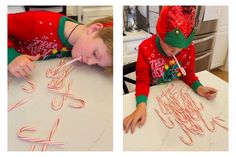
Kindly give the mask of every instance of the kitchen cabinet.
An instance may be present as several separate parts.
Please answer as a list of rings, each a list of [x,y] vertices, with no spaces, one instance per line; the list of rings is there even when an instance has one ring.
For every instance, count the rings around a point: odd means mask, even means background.
[[[78,21],[83,22],[81,23],[87,24],[91,22],[96,19],[101,18],[108,16],[112,16],[113,14],[113,10],[112,6],[79,6],[78,9]]]
[[[141,42],[146,39],[150,37],[152,35],[142,30],[141,31],[133,33],[129,32],[125,32],[125,35],[123,37],[123,64],[127,64],[130,63],[135,62],[137,61],[138,51],[138,47]]]

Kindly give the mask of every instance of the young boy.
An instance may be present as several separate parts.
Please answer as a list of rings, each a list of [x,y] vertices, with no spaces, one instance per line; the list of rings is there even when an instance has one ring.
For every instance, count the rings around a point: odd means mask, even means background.
[[[210,100],[216,97],[217,90],[213,88],[204,86],[202,85],[196,76],[194,71],[195,53],[195,48],[192,42],[194,36],[195,14],[196,7],[192,6],[164,6],[161,11],[161,13],[156,26],[157,34],[142,42],[139,47],[138,58],[136,66],[136,110],[124,119],[123,124],[124,129],[126,134],[130,129],[132,134],[138,124],[139,127],[144,125],[146,118],[146,106],[150,83],[154,83],[157,84],[171,81],[178,78],[182,79],[185,83],[189,85],[197,94],[204,97],[209,100]]]
[[[61,14],[47,11],[31,11],[15,14],[8,14],[8,69],[10,73],[16,77],[23,77],[30,74],[35,67],[33,62],[40,59],[43,60],[53,58],[58,58],[70,56],[74,58],[81,57],[80,61],[89,65],[96,64],[107,69],[112,69],[113,61],[112,62],[113,54],[113,18],[109,17],[96,20],[88,25],[83,25],[72,20]]]

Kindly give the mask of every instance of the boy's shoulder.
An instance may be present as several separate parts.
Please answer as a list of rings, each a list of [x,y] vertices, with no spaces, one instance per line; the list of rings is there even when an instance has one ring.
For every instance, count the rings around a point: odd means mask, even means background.
[[[156,39],[157,35],[155,35],[157,34],[153,35],[150,37],[142,41],[140,45],[138,46],[142,48],[143,46],[143,48],[147,46],[154,45],[156,43]]]
[[[50,11],[40,10],[32,10],[34,11],[29,11],[17,13],[10,13],[9,12],[8,17],[13,17],[19,19],[27,19],[29,21],[33,20],[48,19],[58,19],[66,15],[64,15],[60,13]]]
[[[145,58],[149,58],[152,53],[152,52],[157,50],[156,41],[156,39],[157,35],[152,35],[152,36],[142,41],[141,44],[140,43],[138,50],[139,48],[139,53],[141,53],[144,58],[145,55]]]
[[[188,46],[188,47],[183,49],[183,50],[181,51],[186,52],[189,54],[190,54],[192,53],[190,52],[195,53],[195,46],[193,42]]]

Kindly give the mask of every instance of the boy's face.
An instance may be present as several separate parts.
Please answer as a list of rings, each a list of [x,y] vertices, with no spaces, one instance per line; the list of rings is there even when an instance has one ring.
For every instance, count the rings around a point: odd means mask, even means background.
[[[160,37],[160,42],[161,46],[164,51],[168,56],[172,56],[176,54],[182,50],[182,48],[172,47],[173,46],[166,44]]]
[[[107,47],[101,38],[97,37],[96,36],[96,31],[91,30],[88,30],[84,36],[83,34],[83,37],[76,41],[72,49],[72,57],[74,58],[81,57],[81,59],[80,61],[89,65],[94,65],[96,64],[102,67],[112,66],[112,56],[108,53],[108,49]]]

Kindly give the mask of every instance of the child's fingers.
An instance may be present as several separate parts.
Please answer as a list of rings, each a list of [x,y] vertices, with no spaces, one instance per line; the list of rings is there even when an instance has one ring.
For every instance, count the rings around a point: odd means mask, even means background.
[[[25,73],[29,75],[31,73],[31,69],[28,68],[28,66],[25,66],[23,69]]]
[[[125,118],[123,121],[123,130],[125,130]]]
[[[126,127],[125,133],[128,133],[131,128],[131,126],[132,120]]]
[[[142,117],[140,121],[140,125],[143,126],[146,120],[146,116],[142,116]]]
[[[125,133],[128,133],[128,131],[130,127],[132,120],[130,117],[127,117],[127,119],[125,119],[124,125]]]
[[[213,94],[207,94],[207,99],[210,100],[214,99],[216,97],[216,93],[211,93]]]
[[[218,92],[214,90],[210,90],[208,93],[209,95],[216,94]]]
[[[217,89],[211,87],[207,87],[208,94],[209,93],[216,93],[217,91]]]
[[[31,63],[27,64],[27,66],[31,71],[35,68],[35,64],[33,62],[29,62]]]
[[[13,76],[17,77],[18,78],[22,77],[21,76],[17,71],[12,71],[14,72],[11,72]]]
[[[20,76],[22,75],[18,72],[15,73],[18,75],[18,78],[22,77]]]
[[[19,73],[21,77],[27,76],[26,75],[26,74],[23,69],[19,69],[17,72]]]
[[[133,134],[135,130],[135,129],[138,124],[139,119],[135,117],[132,122],[131,127],[131,133]]]
[[[36,60],[40,59],[40,55],[38,54],[35,56],[29,56],[29,59],[32,61],[38,61]]]
[[[217,89],[213,88],[211,88],[211,91],[216,93],[217,91]]]
[[[123,130],[127,130],[126,129],[127,125],[126,127],[128,118],[127,116],[123,121]]]
[[[217,91],[216,89],[209,87],[208,86],[208,90],[206,94],[207,95],[207,99],[210,100],[214,99],[216,97]]]

